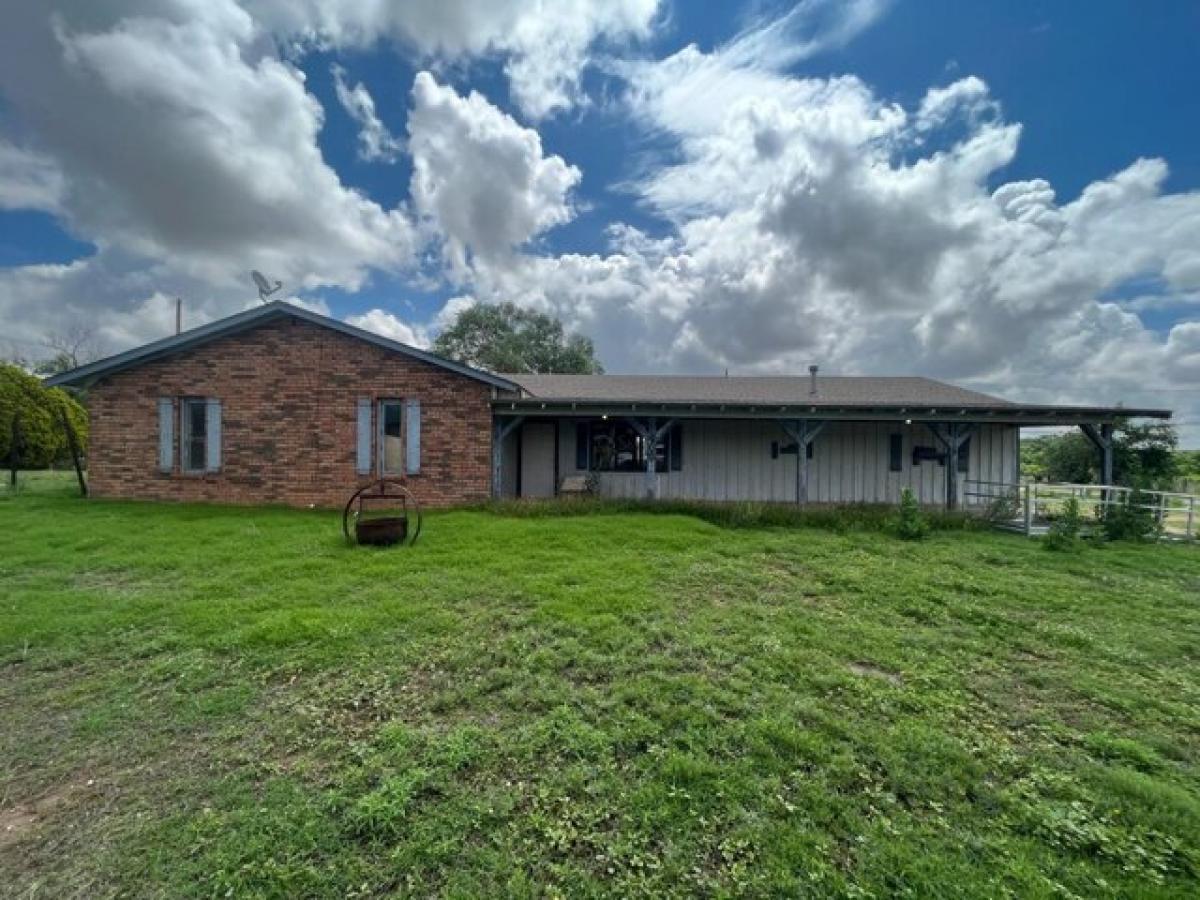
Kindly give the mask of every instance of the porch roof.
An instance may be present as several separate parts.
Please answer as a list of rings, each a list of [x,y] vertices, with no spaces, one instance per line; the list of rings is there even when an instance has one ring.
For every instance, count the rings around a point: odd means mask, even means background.
[[[919,377],[817,376],[815,394],[809,377],[765,376],[625,376],[537,374],[507,374],[502,377],[519,385],[522,391],[493,400],[494,409],[527,415],[608,414],[667,415],[677,417],[814,418],[940,421],[983,421],[1032,425],[1095,423],[1135,417],[1170,418],[1171,410],[1104,406],[1022,404],[931,379]]]

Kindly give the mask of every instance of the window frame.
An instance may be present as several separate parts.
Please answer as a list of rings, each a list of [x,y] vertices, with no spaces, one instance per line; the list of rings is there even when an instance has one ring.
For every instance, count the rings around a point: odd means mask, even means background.
[[[179,426],[178,435],[179,470],[183,474],[193,476],[208,474],[208,443],[211,437],[208,433],[208,398],[196,396],[181,396],[178,403]],[[200,462],[198,466],[191,466],[191,450],[195,439],[193,417],[190,410],[194,407],[200,409],[200,420],[202,424],[202,435],[200,439]]]
[[[382,397],[377,399],[375,406],[376,423],[375,434],[375,468],[379,477],[403,478],[407,475],[406,462],[406,422],[405,399],[396,397]],[[394,405],[398,411],[397,427],[400,444],[396,471],[389,470],[386,463],[385,441],[386,409]]]
[[[609,474],[631,474],[644,473],[646,469],[646,442],[632,425],[623,418],[588,420],[576,423],[576,470]],[[625,467],[597,468],[596,437],[610,431],[615,446],[618,428],[633,438],[633,462]],[[665,473],[682,471],[683,451],[683,424],[675,421],[656,444],[656,472]],[[586,453],[580,451],[579,441],[582,437],[585,441]],[[580,470],[578,463],[586,459],[586,468]]]

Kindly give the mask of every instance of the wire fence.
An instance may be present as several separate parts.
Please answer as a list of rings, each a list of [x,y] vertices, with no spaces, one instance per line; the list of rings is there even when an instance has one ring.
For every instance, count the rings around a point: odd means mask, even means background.
[[[1044,532],[1051,522],[1061,515],[1068,499],[1075,498],[1083,516],[1100,520],[1108,507],[1120,506],[1148,510],[1159,524],[1163,538],[1194,540],[1200,537],[1200,495],[1182,492],[1138,490],[1124,486],[1026,482],[1020,483],[968,480],[964,484],[963,496],[966,508],[987,514],[999,524],[1023,530],[1027,535]]]

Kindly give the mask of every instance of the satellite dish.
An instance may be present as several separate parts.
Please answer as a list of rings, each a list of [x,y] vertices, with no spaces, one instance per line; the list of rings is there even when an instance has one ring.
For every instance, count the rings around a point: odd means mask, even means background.
[[[272,284],[262,273],[257,270],[251,270],[251,276],[258,289],[260,300],[266,304],[270,296],[282,288],[282,282],[277,280]]]

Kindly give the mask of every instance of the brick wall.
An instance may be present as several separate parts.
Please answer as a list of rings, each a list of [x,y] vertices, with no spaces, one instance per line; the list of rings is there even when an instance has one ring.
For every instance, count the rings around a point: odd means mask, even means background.
[[[487,384],[301,320],[286,317],[105,378],[89,390],[91,425],[89,475],[92,496],[234,503],[341,506],[355,487],[372,479],[356,474],[356,405],[358,398],[415,398],[421,401],[421,472],[405,478],[422,504],[442,506],[481,501],[490,496],[491,388]],[[222,471],[211,474],[182,474],[176,449],[174,473],[158,471],[158,398],[170,396],[216,397],[222,401]]]

